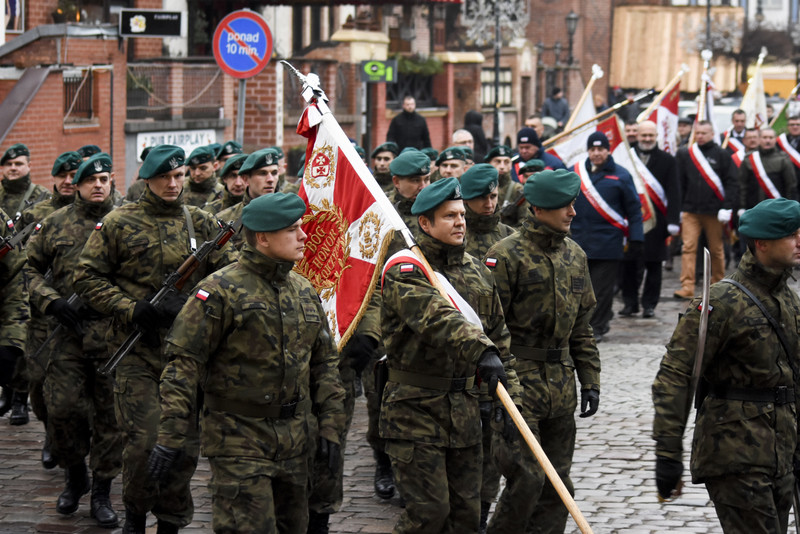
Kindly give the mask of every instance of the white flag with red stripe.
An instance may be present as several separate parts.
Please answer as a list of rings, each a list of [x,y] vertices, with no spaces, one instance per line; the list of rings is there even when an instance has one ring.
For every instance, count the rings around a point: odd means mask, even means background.
[[[678,116],[678,104],[680,97],[680,83],[678,82],[664,97],[657,108],[650,115],[649,120],[653,121],[657,126],[657,139],[659,148],[673,155],[677,154],[678,144],[677,138]]]
[[[297,132],[307,138],[306,160],[307,164],[298,194],[308,205],[302,227],[307,236],[303,258],[294,269],[307,278],[319,293],[331,330],[340,349],[346,343],[364,312],[379,276],[382,263],[394,230],[399,231],[408,230],[365,165],[342,129],[331,113],[321,113],[317,105],[312,103],[305,110],[298,124]]]

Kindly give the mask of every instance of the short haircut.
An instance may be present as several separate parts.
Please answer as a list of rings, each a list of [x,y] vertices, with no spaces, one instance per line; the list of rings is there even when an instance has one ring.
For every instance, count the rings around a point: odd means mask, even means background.
[[[800,120],[800,115],[792,115],[788,117],[787,121],[793,121]]]
[[[746,117],[746,113],[744,110],[740,109],[737,109],[732,112],[732,117],[738,115],[745,115]]]
[[[562,92],[562,91],[560,87],[554,87],[552,90],[552,95],[554,96]]]
[[[249,245],[254,247],[256,244],[256,236],[257,232],[246,227],[241,227],[244,235],[245,242]]]
[[[638,123],[636,119],[630,119],[626,121],[625,122],[625,126],[634,125],[638,126],[639,123]]]
[[[542,117],[541,113],[535,112],[528,115],[526,119],[541,119]]]
[[[419,217],[426,217],[433,225],[435,222],[435,213],[437,209],[440,206],[436,206],[436,207],[430,209],[420,214],[419,213]]]
[[[747,249],[752,253],[750,254],[755,254],[755,239],[744,236],[741,236],[744,238]]]
[[[713,128],[713,127],[710,121],[706,120],[700,120],[696,122],[697,127],[698,126],[703,126],[705,125],[712,126],[712,130]]]

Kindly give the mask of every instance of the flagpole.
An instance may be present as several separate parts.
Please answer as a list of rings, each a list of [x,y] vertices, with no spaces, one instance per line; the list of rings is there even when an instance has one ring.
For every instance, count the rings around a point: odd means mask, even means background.
[[[773,127],[776,121],[781,115],[788,106],[791,100],[795,98],[799,89],[800,89],[800,83],[793,88],[788,97],[782,105],[780,109],[774,116],[772,120],[769,124],[769,127]]]
[[[656,97],[653,101],[636,119],[637,123],[640,123],[647,119],[660,104],[666,96],[680,81],[685,73],[689,73],[690,68],[684,63],[678,73]]]
[[[569,130],[575,120],[583,105],[583,104],[592,88],[595,80],[602,78],[604,73],[602,69],[599,65],[595,64],[592,67],[592,75],[579,100],[578,104],[574,107],[573,111],[564,127],[564,130]]]
[[[314,102],[322,115],[322,119],[339,142],[343,137],[345,142],[339,144],[338,148],[344,152],[346,156],[352,156],[355,169],[379,204],[386,212],[394,228],[400,231],[409,247],[419,258],[431,283],[443,297],[450,301],[446,291],[416,243],[411,233],[382,190],[357,154],[327,105],[328,99],[319,84],[319,77],[315,74],[303,75],[288,62],[281,60],[303,83],[301,94],[308,103]],[[497,395],[512,418],[576,523],[583,534],[591,534],[592,531],[560,477],[533,434],[503,385],[497,383]],[[367,170],[366,174],[362,174],[361,170]],[[367,175],[371,179],[364,179]]]
[[[595,121],[598,121],[615,112],[619,109],[625,106],[643,99],[654,93],[654,89],[650,89],[641,92],[633,97],[620,102],[578,125],[562,132],[548,139],[542,143],[543,147],[549,146],[555,143],[555,141],[559,140],[567,136],[589,124]]]
[[[695,124],[700,120],[704,120],[704,115],[706,104],[707,82],[707,74],[709,63],[714,54],[709,50],[706,49],[701,52],[701,56],[704,62],[703,71],[701,78],[702,83],[700,91],[700,99],[698,103],[698,112],[695,120]],[[694,142],[695,132],[695,128],[693,127],[687,146],[691,146]]]

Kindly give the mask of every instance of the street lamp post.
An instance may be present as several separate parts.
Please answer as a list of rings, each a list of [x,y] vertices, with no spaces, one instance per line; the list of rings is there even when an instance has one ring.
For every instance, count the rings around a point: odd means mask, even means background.
[[[494,71],[494,97],[493,120],[492,147],[500,145],[500,130],[499,126],[500,112],[499,86],[501,45],[502,45],[501,35],[500,14],[500,10],[495,6],[494,12],[495,16]]]
[[[569,73],[572,68],[574,61],[573,51],[574,37],[579,17],[572,9],[565,19],[568,37],[568,51],[567,66],[564,71],[563,80],[564,95],[568,97],[569,93],[568,88],[568,83]]]

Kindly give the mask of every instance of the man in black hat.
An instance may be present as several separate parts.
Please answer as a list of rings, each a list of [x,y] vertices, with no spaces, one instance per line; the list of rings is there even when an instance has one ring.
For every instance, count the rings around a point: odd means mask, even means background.
[[[512,180],[520,183],[524,183],[523,178],[519,171],[520,167],[526,162],[531,159],[541,159],[545,164],[545,170],[566,169],[563,163],[559,158],[548,153],[543,150],[541,141],[533,128],[528,127],[524,127],[517,133],[517,153],[511,159],[512,164],[511,173]]]
[[[403,100],[401,112],[392,119],[387,134],[386,140],[395,142],[401,151],[407,147],[411,147],[419,149],[431,146],[431,143],[427,123],[423,117],[415,111],[416,107],[416,102],[414,97],[410,95],[406,95]]]
[[[610,153],[608,139],[602,132],[596,131],[590,135],[587,141],[588,157],[575,165],[575,172],[581,177],[581,192],[576,201],[575,208],[576,214],[571,226],[573,239],[582,247],[588,257],[590,274],[597,302],[597,307],[590,322],[596,339],[600,341],[609,329],[609,323],[613,315],[612,307],[614,283],[617,277],[619,263],[625,253],[626,241],[628,257],[633,258],[641,255],[644,238],[642,222],[641,204],[631,176],[627,170],[616,163]]]

